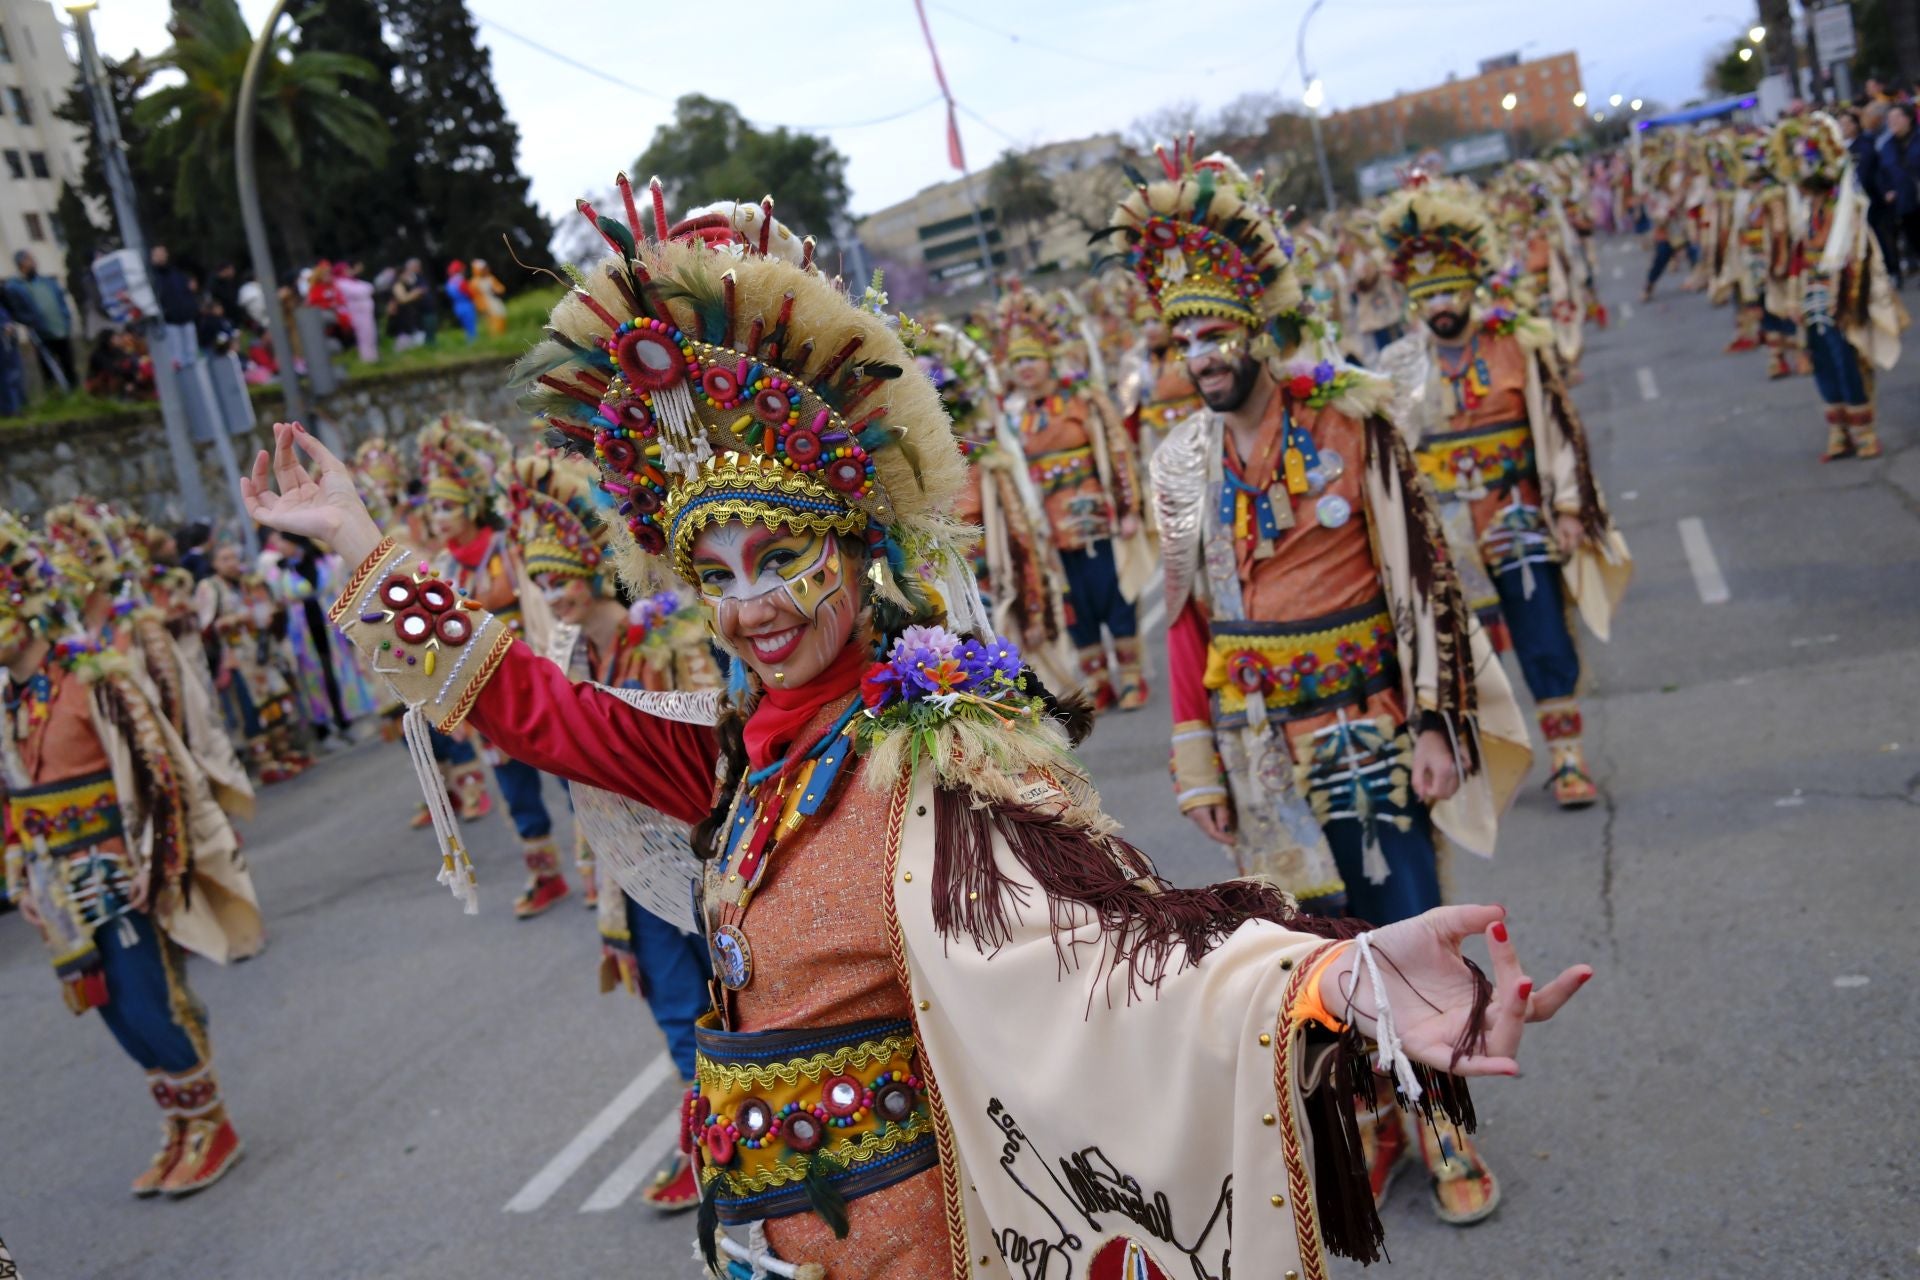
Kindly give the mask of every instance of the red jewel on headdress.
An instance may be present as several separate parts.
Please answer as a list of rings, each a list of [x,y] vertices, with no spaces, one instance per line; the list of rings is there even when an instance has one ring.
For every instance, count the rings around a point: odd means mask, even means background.
[[[616,353],[619,366],[631,384],[649,391],[663,390],[683,380],[686,375],[686,358],[672,338],[664,332],[650,328],[638,328],[631,331],[620,340]]]
[[[785,422],[791,413],[792,405],[786,391],[769,386],[758,392],[753,399],[752,410],[755,416],[765,423],[776,425]]]
[[[650,555],[660,555],[665,549],[665,538],[657,527],[649,523],[635,521],[630,526],[637,546],[644,553]]]
[[[804,469],[809,468],[819,460],[823,447],[817,434],[811,428],[801,428],[786,436],[782,443],[783,450],[789,461]]]
[[[608,436],[601,442],[601,454],[606,464],[619,472],[626,473],[633,471],[637,460],[637,452],[632,444],[624,438]]]
[[[663,501],[654,489],[646,485],[639,485],[630,491],[627,499],[634,513],[645,516],[652,515],[660,509]]]
[[[636,398],[623,398],[608,407],[610,416],[621,426],[641,436],[650,435],[653,424],[652,416],[643,402]]]
[[[866,476],[865,464],[856,459],[844,457],[835,460],[826,470],[826,479],[830,486],[842,493],[856,494],[864,487]]]
[[[729,403],[735,401],[740,389],[738,380],[731,369],[718,366],[713,366],[704,370],[701,376],[702,387],[709,399],[718,402]]]

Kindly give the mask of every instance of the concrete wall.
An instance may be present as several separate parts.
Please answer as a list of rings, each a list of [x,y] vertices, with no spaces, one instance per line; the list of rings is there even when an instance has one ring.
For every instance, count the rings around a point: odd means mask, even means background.
[[[176,491],[164,430],[156,406],[108,418],[24,427],[0,425],[0,505],[30,520],[51,506],[84,493],[171,525],[188,516]],[[529,437],[528,418],[514,406],[518,396],[505,387],[509,361],[489,358],[457,366],[374,375],[348,383],[309,416],[329,421],[350,451],[365,439],[378,436],[398,441],[410,451],[413,435],[440,414],[453,411],[494,423],[517,442]],[[220,469],[217,451],[211,443],[196,447],[204,486],[215,517],[231,530],[239,513],[237,499]],[[284,416],[284,403],[272,389],[255,399],[256,421],[252,435],[231,438],[241,469],[248,467],[256,451],[270,443],[272,422]]]

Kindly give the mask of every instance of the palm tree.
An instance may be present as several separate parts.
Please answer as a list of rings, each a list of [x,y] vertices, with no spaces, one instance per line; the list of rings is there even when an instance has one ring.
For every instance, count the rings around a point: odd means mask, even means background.
[[[184,80],[158,89],[136,102],[133,122],[146,133],[147,160],[157,170],[174,172],[173,197],[176,214],[192,222],[212,220],[238,200],[232,147],[239,89],[254,39],[234,0],[203,0],[177,9],[169,29],[174,41],[150,65],[178,72]],[[299,194],[303,137],[326,136],[374,170],[384,163],[389,143],[389,130],[379,113],[351,92],[344,82],[373,78],[377,71],[363,59],[322,51],[294,51],[290,31],[281,31],[270,44],[258,78],[256,111],[261,134],[268,142],[258,159],[264,203],[290,257],[296,265],[314,261]]]

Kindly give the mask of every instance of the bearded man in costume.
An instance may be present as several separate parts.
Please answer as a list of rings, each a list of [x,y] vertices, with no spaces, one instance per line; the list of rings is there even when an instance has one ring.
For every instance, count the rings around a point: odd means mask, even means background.
[[[1613,526],[1592,467],[1586,435],[1563,380],[1546,326],[1505,306],[1477,307],[1473,298],[1488,270],[1487,218],[1467,195],[1416,185],[1390,199],[1381,212],[1381,233],[1418,316],[1419,329],[1383,353],[1382,362],[1402,391],[1398,422],[1438,498],[1439,513],[1468,604],[1500,649],[1513,648],[1534,701],[1550,754],[1549,789],[1562,808],[1585,808],[1600,797],[1582,747],[1582,718],[1577,696],[1582,667],[1568,618],[1576,608],[1594,635],[1604,641],[1632,568],[1623,540]]]
[[[1374,920],[1405,920],[1441,903],[1439,831],[1484,857],[1492,854],[1498,818],[1530,758],[1507,685],[1461,595],[1423,485],[1385,411],[1391,384],[1354,367],[1300,359],[1305,327],[1291,246],[1232,160],[1161,154],[1164,179],[1139,184],[1117,213],[1126,262],[1157,297],[1207,406],[1171,433],[1152,470],[1167,570],[1168,655],[1174,722],[1172,761],[1177,804],[1206,836],[1232,848],[1239,872],[1277,882],[1310,910]],[[1479,1220],[1497,1207],[1498,1185],[1463,1134],[1416,1124],[1441,1217],[1456,1224]],[[1381,1197],[1409,1142],[1399,1114],[1385,1097],[1382,1115],[1361,1121],[1373,1192]]]
[[[1898,361],[1901,335],[1910,319],[1890,280],[1877,238],[1868,225],[1868,200],[1853,172],[1853,160],[1836,121],[1823,113],[1780,120],[1768,140],[1770,163],[1776,177],[1787,185],[1791,267],[1799,299],[1799,316],[1819,395],[1826,404],[1827,444],[1820,461],[1878,457],[1882,451],[1875,424],[1874,371],[1891,369]]]
[[[0,510],[0,663],[6,668],[6,730],[0,737],[0,789],[6,796],[3,836],[7,895],[46,941],[68,1007],[77,1015],[96,1008],[113,1036],[143,1070],[163,1117],[162,1149],[131,1185],[135,1196],[190,1195],[223,1177],[242,1154],[214,1071],[204,1009],[185,979],[185,950],[222,962],[258,950],[261,919],[249,875],[238,856],[233,831],[137,664],[90,638],[74,619],[94,587],[90,581],[62,579],[50,554],[12,514]]]
[[[670,696],[573,683],[379,532],[355,496],[347,469],[304,430],[281,423],[242,488],[256,519],[325,539],[362,566],[335,613],[408,701],[408,742],[469,720],[511,752],[573,780],[692,823],[703,866],[699,908],[718,979],[683,1124],[704,1191],[702,1249],[808,1277],[1007,1278],[1042,1265],[1089,1276],[1224,1272],[1231,1257],[1322,1278],[1326,1246],[1377,1257],[1378,1223],[1356,1162],[1346,1094],[1371,1034],[1408,1095],[1460,1116],[1460,1076],[1507,1070],[1524,1022],[1551,1014],[1590,973],[1580,966],[1535,991],[1494,908],[1459,907],[1362,934],[1303,917],[1268,885],[1175,889],[1115,833],[1043,696],[980,609],[952,505],[965,473],[943,406],[888,320],[854,305],[812,266],[812,245],[772,219],[772,204],[712,206],[671,227],[656,182],[648,229],[622,179],[627,221],[586,213],[614,250],[555,311],[552,340],[527,356],[520,373],[548,394],[559,436],[591,449],[623,519],[619,556],[670,570],[698,591],[741,676],[713,725]],[[1462,937],[1485,929],[1497,972],[1490,994],[1458,956]],[[1146,1220],[1087,1214],[1088,1197],[1143,1195],[1156,1206]],[[442,877],[463,897],[476,891],[470,865],[449,842]],[[1325,1036],[1336,1054],[1306,1070],[1307,1038]],[[721,1239],[721,1225],[749,1228],[749,1243]]]
[[[1028,290],[1010,289],[998,314],[998,357],[1012,384],[1003,410],[1026,458],[1029,476],[1040,497],[1047,529],[1066,575],[1069,610],[1068,629],[1077,652],[1083,687],[1099,711],[1115,706],[1124,711],[1144,706],[1149,694],[1141,663],[1135,602],[1152,557],[1144,545],[1140,489],[1131,444],[1110,401],[1082,375],[1063,376],[1056,362],[1066,344],[1059,318]],[[1104,634],[1112,639],[1118,678],[1111,677]]]
[[[1129,299],[1129,315],[1139,339],[1118,363],[1120,407],[1130,424],[1142,459],[1148,461],[1171,428],[1200,407],[1200,400],[1169,331],[1152,298],[1142,289],[1134,286],[1122,295]]]

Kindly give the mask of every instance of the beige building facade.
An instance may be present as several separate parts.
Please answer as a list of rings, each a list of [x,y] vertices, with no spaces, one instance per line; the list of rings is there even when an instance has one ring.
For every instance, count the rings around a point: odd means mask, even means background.
[[[0,0],[0,264],[0,274],[14,275],[14,255],[22,249],[32,252],[42,273],[65,282],[65,229],[60,226],[56,212],[63,181],[79,189],[86,142],[82,130],[55,115],[78,79],[78,71],[67,47],[64,23],[49,0]]]

